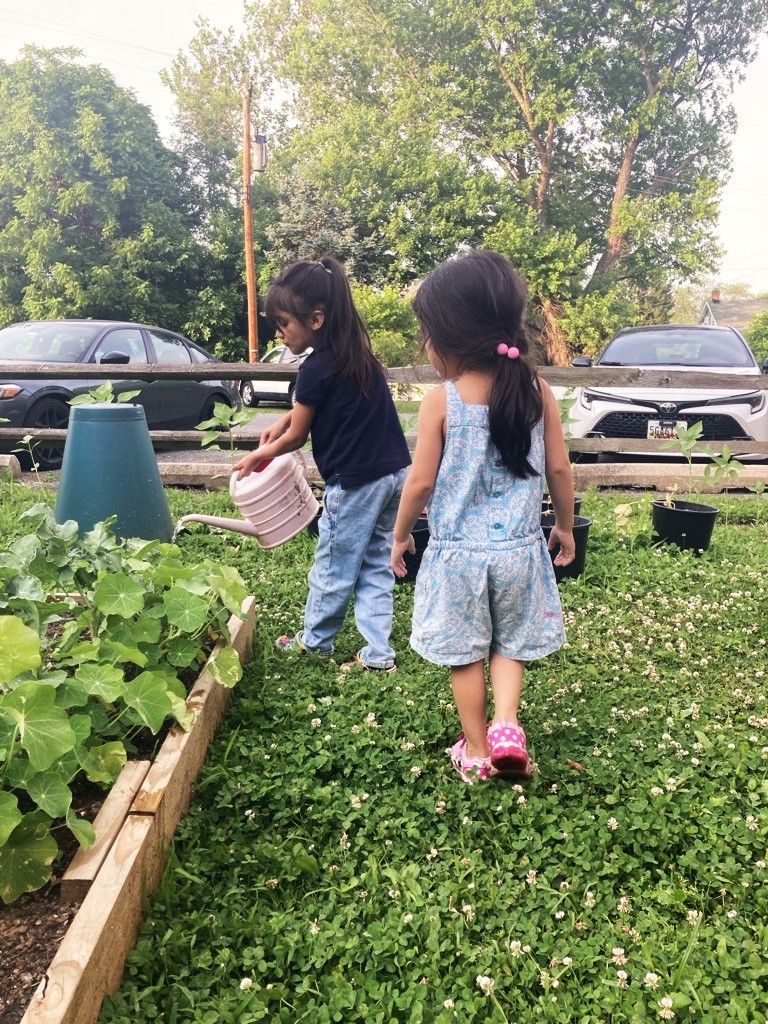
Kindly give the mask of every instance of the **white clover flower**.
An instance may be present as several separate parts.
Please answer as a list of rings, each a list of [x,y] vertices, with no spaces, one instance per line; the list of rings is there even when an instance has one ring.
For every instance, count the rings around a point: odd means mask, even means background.
[[[559,886],[560,892],[567,893],[570,889],[570,883],[567,881],[562,881]]]
[[[559,910],[555,912],[554,916],[556,920],[561,920],[565,917],[565,913],[563,910]]]
[[[437,800],[435,807],[435,813],[440,814],[440,815],[445,814],[446,808],[446,802],[443,800]]]
[[[351,726],[351,730],[352,734],[356,735],[360,733],[361,729],[362,728],[358,725],[356,724]]]
[[[319,718],[313,718],[310,723],[313,728],[318,728],[322,725],[322,720]]]
[[[745,824],[747,828],[751,831],[756,831],[758,828],[758,822],[755,816],[751,815],[747,815],[745,819]]]
[[[631,900],[627,897],[621,897],[618,903],[617,908],[620,913],[624,914],[628,913],[631,907]]]
[[[456,1006],[452,999],[448,998],[448,999],[444,1000],[443,1004],[442,1004],[445,1009],[452,1009]]]
[[[255,815],[255,811],[252,809],[248,809],[244,812],[244,816],[247,818],[251,818]]]
[[[664,791],[661,787],[657,786],[653,786],[650,791],[650,795],[653,797],[657,797],[663,795]]]
[[[570,966],[573,962],[573,958],[569,956],[567,956],[563,958],[562,962],[564,966]]]
[[[417,765],[413,765],[410,769],[410,773],[416,777],[419,777],[423,771],[422,767]]]
[[[701,911],[691,909],[687,911],[686,919],[688,924],[692,926],[698,925],[701,922],[703,915]]]
[[[366,717],[366,724],[373,728],[377,728],[379,725],[375,713],[371,712]]]
[[[275,889],[278,885],[278,878],[269,878],[266,882],[267,888],[271,889]]]
[[[531,868],[527,873],[525,881],[528,885],[533,886],[537,884],[537,871]]]
[[[652,972],[647,972],[644,978],[644,984],[646,988],[653,990],[657,989],[660,979],[656,973]]]
[[[410,924],[413,920],[413,914],[411,913],[408,913],[404,914],[402,919],[404,924]]]
[[[324,706],[329,706],[332,702],[332,696],[324,696],[319,699],[319,703]]]
[[[431,847],[429,851],[426,855],[426,859],[430,861],[438,857],[439,853],[435,847]]]
[[[399,890],[392,888],[388,889],[388,895],[391,899],[395,900],[399,899],[401,894]]]
[[[517,802],[518,805],[523,805],[527,803],[526,796],[522,795],[518,797]]]
[[[316,919],[315,921],[310,922],[309,929],[310,934],[314,936],[320,933],[320,929],[319,925]]]
[[[625,954],[625,950],[621,947],[614,947],[612,950],[612,959],[614,964],[618,966],[624,966],[627,962],[627,958]]]
[[[476,982],[478,986],[485,995],[490,995],[495,985],[494,979],[484,975],[478,975],[476,978]]]
[[[584,903],[584,907],[588,909],[592,908],[596,905],[596,901],[594,893],[590,891],[588,891],[585,896]]]
[[[243,977],[239,983],[239,987],[241,991],[245,991],[251,988],[253,984],[253,981],[251,977]]]
[[[411,741],[405,741],[400,744],[400,749],[404,751],[410,751],[415,749],[416,744]]]
[[[618,987],[623,988],[627,988],[628,977],[627,972],[623,970],[616,971],[617,981]]]
[[[518,958],[523,955],[523,950],[522,943],[518,940],[512,940],[510,943],[510,952],[513,957]]]
[[[676,1015],[672,1009],[672,997],[666,996],[659,1001],[659,1015],[662,1019],[669,1020],[673,1019]]]
[[[616,831],[619,827],[619,823],[615,817],[608,818],[607,827],[612,831]]]
[[[342,850],[346,850],[350,849],[350,844],[347,833],[345,830],[340,837],[339,844]]]
[[[668,777],[665,783],[665,787],[668,792],[674,792],[676,789],[678,784],[678,780],[672,777]]]
[[[307,705],[307,709],[308,713],[314,713],[317,709],[317,707],[315,703],[310,703]]]
[[[735,919],[737,916],[737,911],[733,909],[732,909],[728,911],[727,910],[726,917],[730,919]]]
[[[755,866],[761,870],[766,868],[766,861],[765,861],[761,859],[755,862]]]

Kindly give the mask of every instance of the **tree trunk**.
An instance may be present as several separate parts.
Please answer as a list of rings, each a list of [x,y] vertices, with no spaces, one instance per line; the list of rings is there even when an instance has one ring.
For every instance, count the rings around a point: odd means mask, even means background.
[[[626,251],[627,238],[625,233],[621,233],[618,226],[621,206],[627,195],[631,176],[632,166],[637,149],[642,137],[637,135],[628,140],[617,176],[613,195],[607,232],[607,245],[594,270],[588,287],[593,286],[599,278],[604,277],[611,273]]]
[[[561,323],[561,307],[551,300],[546,298],[539,301],[539,308],[543,323],[540,339],[543,347],[545,359],[548,364],[559,366],[570,366],[572,355],[572,348],[567,339]]]

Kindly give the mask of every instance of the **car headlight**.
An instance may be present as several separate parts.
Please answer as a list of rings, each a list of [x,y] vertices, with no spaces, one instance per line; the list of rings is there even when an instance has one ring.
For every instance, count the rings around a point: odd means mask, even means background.
[[[766,406],[767,394],[765,391],[760,391],[743,396],[748,401],[751,412],[758,412],[763,410]]]
[[[0,400],[5,399],[10,399],[15,397],[22,392],[22,388],[13,384],[0,384]]]
[[[749,405],[751,412],[755,413],[763,410],[766,405],[766,392],[761,390],[742,394],[733,395],[726,397],[715,399],[711,399],[702,404],[709,406],[720,406],[745,404]]]

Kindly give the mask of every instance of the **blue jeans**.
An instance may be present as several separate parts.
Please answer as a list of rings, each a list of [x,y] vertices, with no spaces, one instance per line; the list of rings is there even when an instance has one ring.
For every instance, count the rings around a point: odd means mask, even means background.
[[[314,562],[308,576],[309,590],[305,611],[304,629],[299,638],[305,647],[319,654],[333,654],[333,641],[342,625],[351,596],[355,597],[354,611],[357,628],[367,643],[359,653],[362,663],[373,668],[389,668],[395,663],[395,653],[390,644],[393,613],[394,575],[390,567],[393,528],[406,471],[406,468],[359,487],[344,489],[336,483],[326,488],[323,513],[319,522],[319,537]]]

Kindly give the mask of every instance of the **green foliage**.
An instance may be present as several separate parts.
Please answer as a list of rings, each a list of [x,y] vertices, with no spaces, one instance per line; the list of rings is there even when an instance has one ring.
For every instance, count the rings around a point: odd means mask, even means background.
[[[0,103],[4,111],[0,136],[0,322],[39,318],[85,317],[134,320],[180,328],[204,275],[202,250],[194,237],[190,195],[178,158],[162,144],[148,110],[102,68],[79,66],[74,51],[27,48],[15,63],[0,63]]]
[[[759,364],[762,364],[768,357],[768,311],[754,318],[748,326],[745,332],[745,337]]]
[[[111,380],[106,382],[69,400],[69,405],[77,405],[123,403],[129,402],[141,393],[141,389],[131,390],[115,393]]]
[[[201,439],[201,448],[218,449],[219,435],[223,432],[227,433],[229,441],[230,452],[234,452],[235,437],[234,432],[234,427],[250,423],[258,414],[258,410],[245,408],[236,409],[225,403],[215,403],[212,417],[196,425],[195,429],[203,432]]]
[[[168,717],[188,728],[192,719],[184,704],[185,688],[178,672],[195,673],[215,639],[224,646],[212,663],[214,676],[230,687],[241,677],[239,658],[229,644],[228,615],[238,612],[247,591],[236,570],[202,559],[192,568],[183,565],[175,546],[137,540],[117,541],[108,522],[98,524],[80,540],[75,522],[57,525],[50,507],[40,503],[19,516],[20,525],[34,531],[15,540],[0,556],[0,652],[0,897],[7,903],[47,882],[58,847],[54,835],[62,820],[83,847],[93,842],[93,828],[71,812],[73,789],[82,777],[108,787],[116,780],[138,731],[159,732]]]
[[[367,285],[354,285],[353,290],[354,301],[361,316],[368,329],[375,354],[386,367],[415,365],[421,359],[421,345],[418,335],[418,325],[409,301],[403,297],[395,286],[387,285],[380,288]]]
[[[635,320],[633,303],[621,289],[615,287],[605,290],[596,290],[583,293],[563,304],[561,323],[568,339],[575,352],[593,357],[597,356],[605,346],[607,340],[622,327]]]

